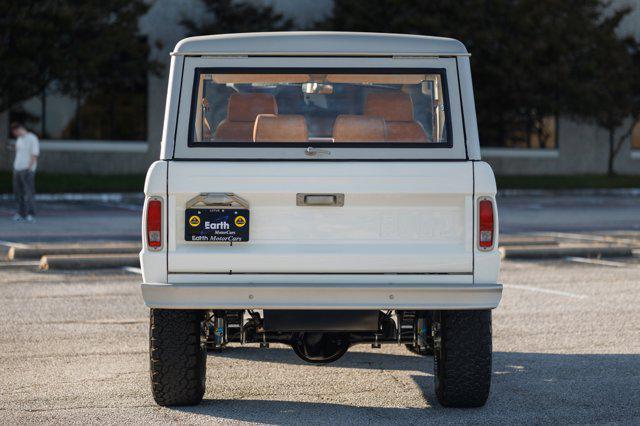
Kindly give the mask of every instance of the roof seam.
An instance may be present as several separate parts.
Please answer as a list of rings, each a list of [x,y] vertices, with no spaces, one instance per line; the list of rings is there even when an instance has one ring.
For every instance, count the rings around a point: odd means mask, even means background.
[[[277,57],[281,56],[328,57],[356,56],[361,57],[385,57],[397,59],[427,58],[432,57],[448,57],[471,56],[470,53],[439,52],[427,53],[404,53],[400,54],[388,53],[366,52],[253,52],[235,53],[209,52],[191,52],[171,51],[170,56],[195,56],[218,57]]]

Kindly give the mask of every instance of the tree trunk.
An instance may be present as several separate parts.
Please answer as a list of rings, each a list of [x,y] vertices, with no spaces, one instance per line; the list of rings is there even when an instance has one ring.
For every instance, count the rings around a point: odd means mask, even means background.
[[[609,149],[608,164],[607,175],[611,177],[615,175],[614,169],[613,165],[615,157],[615,149],[614,145],[615,145],[614,141],[615,137],[615,128],[609,128]]]
[[[46,86],[42,88],[41,95],[41,136],[40,136],[42,139],[46,139],[47,135],[46,134]]]
[[[109,100],[109,119],[108,138],[111,140],[117,140],[119,135],[116,137],[116,123],[115,119],[116,115],[116,109],[115,90],[111,90]]]
[[[74,135],[73,139],[80,139],[80,128],[81,124],[80,120],[81,104],[82,106],[80,94],[76,94],[76,105],[75,118],[74,129],[73,131]]]

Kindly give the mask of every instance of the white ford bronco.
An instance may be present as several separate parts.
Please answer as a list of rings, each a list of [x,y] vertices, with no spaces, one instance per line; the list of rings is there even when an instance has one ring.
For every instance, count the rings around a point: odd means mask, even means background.
[[[152,164],[146,177],[141,260],[143,274],[142,293],[150,312],[150,364],[153,397],[159,405],[190,405],[199,403],[204,395],[207,348],[214,353],[229,344],[288,344],[301,359],[315,364],[336,361],[354,344],[400,344],[420,355],[434,355],[435,394],[442,405],[456,407],[482,406],[490,389],[492,351],[491,310],[500,303],[502,288],[497,282],[499,267],[496,185],[491,168],[481,161],[469,60],[465,46],[456,40],[421,36],[361,33],[292,32],[218,35],[189,38],[179,42],[172,53],[160,160]]]

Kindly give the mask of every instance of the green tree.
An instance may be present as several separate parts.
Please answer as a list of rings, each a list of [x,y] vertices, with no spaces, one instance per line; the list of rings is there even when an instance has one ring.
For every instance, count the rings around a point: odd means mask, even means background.
[[[608,169],[608,175],[615,175],[614,163],[616,158],[625,142],[630,141],[634,127],[640,120],[640,44],[632,39],[626,39],[623,47],[618,44],[612,51],[606,71],[600,76],[602,85],[598,88],[607,92],[603,96],[600,113],[596,118],[596,122],[607,130],[609,134],[608,140],[609,146]],[[628,124],[616,141],[616,131],[626,120]]]
[[[591,67],[588,71],[590,84],[589,96],[578,116],[587,118],[607,130],[608,136],[608,145],[607,172],[609,176],[615,174],[614,161],[621,148],[623,143],[630,135],[634,124],[640,114],[640,73],[638,69],[639,43],[632,37],[618,37],[614,30],[619,27],[620,21],[630,12],[629,8],[617,10],[603,18],[597,23],[598,29],[590,34],[590,41],[594,47],[590,53]],[[616,131],[632,116],[631,125],[616,141]]]
[[[187,30],[190,36],[201,35],[249,32],[278,31],[291,30],[294,26],[293,21],[274,11],[272,7],[268,6],[261,7],[248,3],[231,0],[202,0],[207,12],[203,20],[195,20],[187,17],[182,18],[181,23]]]
[[[149,5],[143,0],[88,0],[81,2],[73,0],[43,0],[36,2],[18,2],[14,0],[0,0],[0,10],[6,11],[0,18],[0,94],[0,111],[9,110],[21,102],[39,95],[46,90],[54,90],[78,99],[78,115],[81,106],[89,95],[107,104],[112,99],[146,83],[147,73],[160,73],[160,64],[149,59],[150,45],[138,30],[138,19],[148,11]],[[113,111],[113,119],[118,115]]]
[[[17,103],[37,95],[47,86],[53,77],[56,62],[61,60],[58,56],[59,41],[57,37],[59,33],[60,17],[57,2],[44,1],[40,2],[20,2],[13,0],[0,0],[0,62],[0,112],[6,111]]]
[[[488,145],[502,145],[508,140],[522,139],[527,145],[535,133],[543,140],[543,119],[563,115],[593,120],[595,112],[587,108],[597,96],[594,90],[598,70],[605,62],[596,62],[594,58],[606,53],[606,46],[598,43],[598,39],[616,41],[615,31],[621,19],[629,13],[628,8],[617,11],[614,18],[606,19],[608,3],[598,0],[567,1],[563,0],[460,0],[453,2],[445,0],[422,1],[418,0],[375,0],[367,2],[352,0],[335,1],[332,16],[317,25],[319,29],[408,33],[452,37],[463,41],[473,56],[472,65],[479,126],[483,142]]]
[[[149,59],[150,47],[146,38],[139,33],[137,20],[149,10],[149,5],[142,0],[85,0],[81,2],[69,2],[64,6],[67,32],[61,35],[63,44],[69,47],[69,52],[65,59],[65,64],[57,74],[57,84],[61,91],[76,99],[76,116],[66,131],[69,136],[77,138],[84,134],[94,138],[118,138],[118,127],[141,127],[136,133],[144,133],[146,117],[135,116],[132,112],[146,109],[146,105],[140,105],[130,111],[121,110],[130,106],[131,102],[144,103],[146,98],[139,93],[146,92],[147,74],[160,74],[161,68],[159,63]],[[101,117],[109,117],[110,123],[100,123]],[[77,40],[84,40],[81,44],[77,46]],[[90,128],[81,129],[81,125]]]

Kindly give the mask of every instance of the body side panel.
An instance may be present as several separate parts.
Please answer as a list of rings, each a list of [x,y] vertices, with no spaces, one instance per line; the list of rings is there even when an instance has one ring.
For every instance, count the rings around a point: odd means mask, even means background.
[[[480,160],[481,158],[479,137],[477,123],[474,95],[469,56],[457,58],[459,78],[461,103],[463,106],[464,124],[466,139],[467,155],[470,160]]]
[[[184,57],[172,57],[169,71],[164,120],[161,145],[160,158],[164,160],[173,158],[175,141],[176,128],[178,117],[178,111],[180,96],[180,90],[183,71]]]

